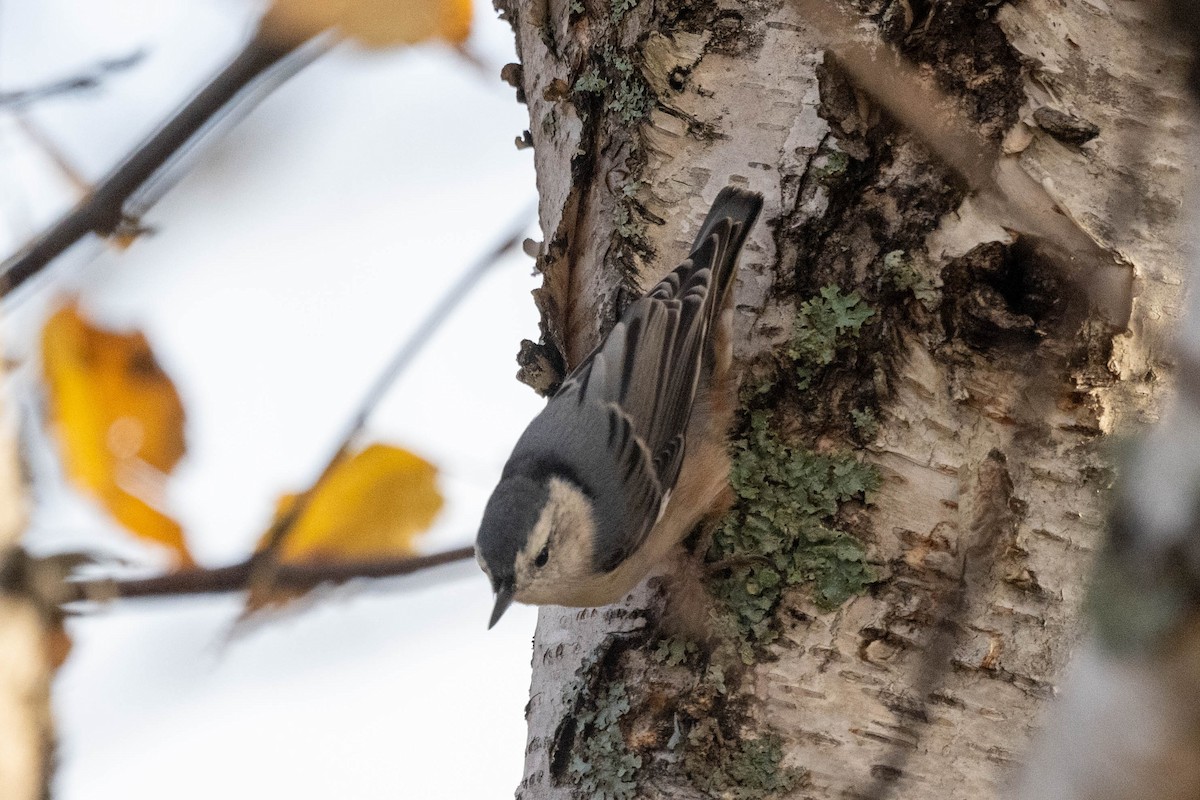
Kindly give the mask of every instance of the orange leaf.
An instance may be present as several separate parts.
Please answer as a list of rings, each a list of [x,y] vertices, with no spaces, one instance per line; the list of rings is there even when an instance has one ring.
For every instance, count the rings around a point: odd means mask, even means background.
[[[430,526],[443,505],[443,499],[436,485],[437,470],[431,463],[401,448],[379,444],[372,444],[335,467],[319,486],[304,512],[284,538],[279,557],[281,561],[295,562],[393,557],[415,554],[414,539]],[[286,495],[279,500],[277,516],[285,513],[296,500],[296,495]]]
[[[303,41],[329,28],[337,28],[339,33],[367,47],[384,47],[419,43],[438,38],[453,44],[462,44],[469,35],[472,9],[470,0],[274,0],[263,21],[263,30],[270,35],[288,42]]]
[[[185,453],[183,406],[176,389],[155,358],[143,333],[117,333],[99,328],[83,316],[74,302],[58,310],[45,324],[42,334],[42,364],[51,422],[66,473],[75,484],[99,501],[122,525],[136,535],[171,548],[185,567],[194,563],[185,543],[181,526],[161,510],[166,478]]]

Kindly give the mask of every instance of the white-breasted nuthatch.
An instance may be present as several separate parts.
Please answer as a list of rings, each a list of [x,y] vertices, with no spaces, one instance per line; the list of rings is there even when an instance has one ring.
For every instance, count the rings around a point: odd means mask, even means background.
[[[720,191],[701,227],[690,256],[646,294],[628,306],[610,333],[570,374],[520,438],[485,509],[476,545],[477,560],[491,581],[496,597],[489,627],[495,624],[514,599],[523,603],[589,607],[609,604],[623,597],[688,536],[728,488],[727,435],[736,403],[736,379],[732,373],[733,284],[739,253],[762,206],[761,195],[730,186]]]

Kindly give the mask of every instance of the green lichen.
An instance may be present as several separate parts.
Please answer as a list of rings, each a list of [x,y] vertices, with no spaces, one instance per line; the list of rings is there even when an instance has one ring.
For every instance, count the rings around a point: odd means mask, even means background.
[[[602,94],[608,86],[608,83],[601,74],[599,69],[593,69],[577,79],[573,87],[573,91],[577,93],[589,93]]]
[[[642,765],[642,758],[628,749],[620,725],[621,719],[630,711],[630,703],[624,682],[613,682],[587,697],[576,698],[575,722],[577,733],[574,740],[574,749],[567,770],[582,797],[604,800],[628,800],[636,795],[638,772]]]
[[[636,68],[631,56],[608,43],[600,53],[600,64],[576,79],[573,85],[574,92],[578,94],[594,94],[606,98],[604,109],[613,113],[626,125],[638,123],[648,114],[654,103],[654,97],[644,78]]]
[[[644,82],[632,80],[623,79],[617,87],[612,98],[606,106],[607,110],[614,112],[624,124],[631,124],[641,121],[648,113],[654,103]]]
[[[645,224],[634,216],[630,206],[625,203],[620,203],[614,209],[613,215],[614,229],[618,235],[624,239],[634,241],[640,241],[645,233]]]
[[[833,362],[840,349],[856,340],[863,324],[876,313],[857,293],[843,294],[837,286],[826,286],[820,290],[819,295],[803,303],[799,308],[787,353],[795,363],[798,389],[807,389],[818,375]]]
[[[739,501],[715,532],[708,558],[724,569],[712,588],[731,613],[741,640],[739,651],[744,662],[752,662],[756,648],[770,643],[778,637],[774,614],[786,589],[800,585],[808,586],[816,603],[832,609],[862,591],[875,579],[863,546],[851,535],[832,526],[841,503],[856,498],[866,498],[879,486],[878,470],[846,453],[823,454],[788,442],[772,431],[766,411],[752,413],[748,432],[734,443],[730,481]]]
[[[879,427],[879,422],[874,412],[869,408],[862,409],[850,409],[850,415],[855,429],[865,442],[873,441],[878,433]]]
[[[639,0],[612,0],[611,5],[611,12],[610,19],[613,24],[619,24],[626,14],[637,6]]]
[[[911,292],[918,301],[929,310],[936,308],[938,300],[938,292],[927,276],[918,269],[911,256],[905,250],[893,250],[883,256],[883,279],[898,290]]]
[[[628,55],[618,50],[610,45],[606,45],[604,52],[604,60],[610,67],[626,78],[634,73],[634,66],[632,61]]]
[[[773,735],[721,744],[714,724],[706,722],[696,726],[688,736],[688,745],[684,758],[684,768],[692,784],[712,797],[724,800],[763,800],[783,794],[794,788],[804,775],[802,771],[782,766],[783,754],[780,739]]]
[[[556,741],[562,741],[568,749],[566,753],[553,756],[555,761],[563,760],[565,769],[556,776],[556,780],[570,780],[578,796],[606,800],[628,800],[635,795],[638,772],[643,764],[641,756],[629,750],[621,722],[631,709],[631,699],[625,682],[607,680],[608,671],[604,666],[613,653],[608,649],[599,649],[585,658],[577,673],[579,677],[563,687],[562,704],[568,710],[555,736]]]
[[[646,225],[634,211],[634,197],[643,184],[635,179],[623,185],[617,198],[617,205],[614,209],[614,229],[619,236],[636,244],[645,240]]]
[[[702,683],[712,687],[718,694],[723,696],[727,694],[729,690],[726,681],[726,671],[724,666],[714,662],[709,664],[702,677]]]
[[[822,183],[829,183],[833,182],[847,171],[849,164],[849,156],[845,153],[835,150],[824,153],[816,159],[810,173],[816,180]]]
[[[744,738],[747,720],[738,701],[730,702],[730,688],[726,683],[726,667],[734,668],[734,695],[740,682],[732,644],[724,640],[714,648],[703,646],[685,636],[675,635],[659,639],[649,651],[652,661],[667,667],[680,667],[699,677],[680,697],[673,716],[673,731],[665,747],[673,754],[665,763],[677,766],[692,785],[714,800],[764,800],[794,788],[803,772],[782,766],[782,748],[778,737],[758,723],[753,726],[758,732],[755,738]]]
[[[650,654],[655,661],[666,666],[678,666],[700,651],[695,641],[679,636],[670,636],[659,640]]]

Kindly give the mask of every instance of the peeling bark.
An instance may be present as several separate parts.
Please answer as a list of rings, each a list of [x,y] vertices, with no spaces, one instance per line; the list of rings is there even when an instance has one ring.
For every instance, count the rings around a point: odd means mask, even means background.
[[[522,350],[543,390],[592,348],[626,300],[676,266],[718,188],[732,181],[765,194],[764,220],[748,241],[736,290],[736,355],[743,368],[742,449],[767,446],[807,463],[847,453],[871,465],[880,482],[864,502],[850,489],[802,524],[821,528],[804,546],[863,549],[871,579],[860,593],[815,568],[786,585],[751,638],[729,619],[728,598],[748,593],[736,559],[700,568],[686,558],[615,607],[583,611],[543,608],[534,646],[526,773],[517,795],[526,800],[580,796],[699,798],[883,796],[994,797],[1024,750],[1078,635],[1083,584],[1102,530],[1111,469],[1103,449],[1108,435],[1155,417],[1172,368],[1166,342],[1181,310],[1183,226],[1178,209],[1190,168],[1183,62],[1130,3],[915,3],[862,0],[851,9],[953,98],[1012,175],[1027,176],[1063,209],[1035,233],[1056,227],[1136,276],[1127,330],[1115,330],[1074,281],[1089,281],[1051,241],[1006,228],[963,178],[871,99],[827,51],[831,45],[790,2],[546,2],[503,6],[514,27],[523,69],[510,71],[529,107],[545,242],[540,248],[542,341]],[[684,622],[662,610],[698,584],[718,596]],[[1098,127],[1097,138],[1064,142],[1043,107]]]

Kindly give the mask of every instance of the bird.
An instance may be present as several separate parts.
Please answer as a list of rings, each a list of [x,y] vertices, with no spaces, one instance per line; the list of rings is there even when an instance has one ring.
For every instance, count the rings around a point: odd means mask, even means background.
[[[627,307],[599,345],[573,369],[519,438],[486,505],[476,541],[476,558],[496,595],[488,629],[494,626],[514,600],[525,604],[588,607],[606,606],[626,596],[688,537],[729,491],[728,433],[736,406],[737,379],[733,369],[732,331],[734,282],[739,254],[762,208],[762,195],[729,184],[718,193],[684,262]]]

